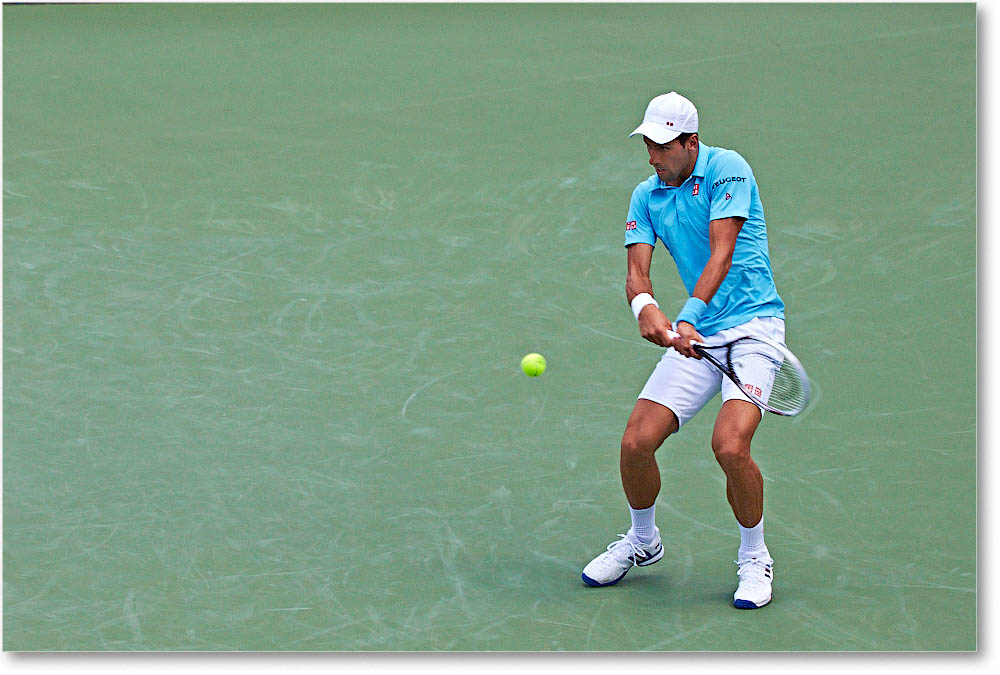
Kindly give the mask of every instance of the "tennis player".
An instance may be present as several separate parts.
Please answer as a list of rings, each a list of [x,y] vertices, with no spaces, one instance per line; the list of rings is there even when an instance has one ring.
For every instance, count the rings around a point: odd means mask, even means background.
[[[772,598],[773,563],[763,537],[763,485],[761,473],[751,456],[751,442],[763,413],[737,386],[690,348],[691,340],[720,345],[747,334],[784,343],[784,306],[773,281],[763,210],[755,178],[746,160],[734,151],[702,144],[698,136],[698,112],[690,100],[672,91],[650,101],[641,124],[629,136],[642,135],[655,174],[634,188],[624,230],[627,260],[626,294],[643,338],[667,349],[638,397],[621,441],[620,472],[631,515],[631,528],[583,569],[582,580],[591,587],[617,584],[633,566],[653,565],[665,555],[660,533],[655,523],[655,501],[662,485],[654,453],[669,436],[679,431],[708,401],[721,391],[722,401],[710,444],[727,480],[726,494],[741,531],[737,559],[739,584],[734,596],[734,607],[749,609],[765,606]],[[671,322],[654,298],[649,268],[657,238],[667,247],[689,296]],[[673,328],[680,335],[672,340],[667,331]]]

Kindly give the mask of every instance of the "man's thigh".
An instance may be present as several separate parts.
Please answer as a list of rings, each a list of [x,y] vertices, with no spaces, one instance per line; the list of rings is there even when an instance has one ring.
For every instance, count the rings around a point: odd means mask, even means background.
[[[688,421],[721,390],[723,374],[706,360],[684,357],[671,347],[663,356],[650,376],[639,396],[640,402],[644,400],[652,402],[669,409],[676,418],[678,430]]]

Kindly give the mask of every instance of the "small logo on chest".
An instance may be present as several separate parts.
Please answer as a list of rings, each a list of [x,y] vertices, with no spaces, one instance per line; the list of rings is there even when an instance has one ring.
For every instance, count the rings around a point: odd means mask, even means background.
[[[693,185],[692,192],[692,196],[696,196],[699,194],[699,190],[700,184],[698,183],[694,183]]]

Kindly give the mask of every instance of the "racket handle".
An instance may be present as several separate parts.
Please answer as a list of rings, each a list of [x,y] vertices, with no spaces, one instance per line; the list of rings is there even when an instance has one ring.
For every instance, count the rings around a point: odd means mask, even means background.
[[[668,329],[667,332],[668,337],[673,339],[681,336],[678,333],[672,330]],[[701,345],[698,341],[692,339],[690,343],[692,346]]]

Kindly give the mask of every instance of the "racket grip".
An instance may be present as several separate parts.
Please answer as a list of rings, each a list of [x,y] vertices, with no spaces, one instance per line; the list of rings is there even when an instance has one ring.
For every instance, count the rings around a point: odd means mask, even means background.
[[[673,339],[681,336],[678,333],[672,330],[668,329],[667,332],[668,337]],[[693,346],[700,345],[699,341],[691,339],[690,344]]]

